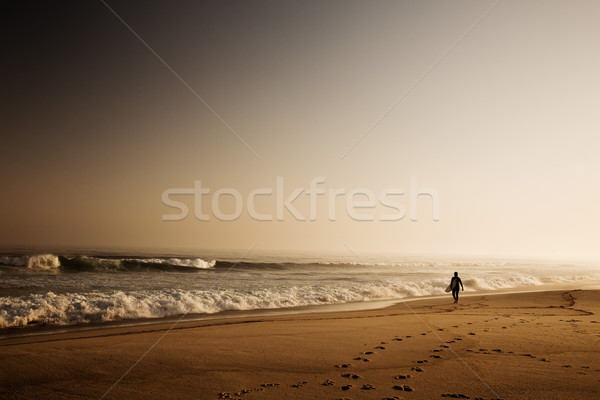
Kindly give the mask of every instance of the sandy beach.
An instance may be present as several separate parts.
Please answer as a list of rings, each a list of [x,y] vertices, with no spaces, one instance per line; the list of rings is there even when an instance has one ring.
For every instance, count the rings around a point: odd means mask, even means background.
[[[600,291],[574,290],[463,297],[458,305],[449,298],[409,302],[378,310],[239,318],[112,328],[11,338],[0,341],[0,397],[5,398],[103,398],[268,399],[433,399],[437,398],[506,399],[596,399],[600,390]],[[118,381],[134,365],[128,374]]]
[[[568,1],[154,1],[5,1],[3,3],[2,153],[0,161],[0,399],[55,400],[220,400],[551,399],[600,400],[600,120],[597,109],[600,102],[600,0]]]

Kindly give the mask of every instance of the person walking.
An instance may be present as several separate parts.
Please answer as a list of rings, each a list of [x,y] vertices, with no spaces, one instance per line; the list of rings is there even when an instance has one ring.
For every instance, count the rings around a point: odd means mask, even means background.
[[[454,275],[451,280],[450,286],[452,291],[452,295],[454,300],[454,303],[457,303],[459,298],[459,289],[460,291],[459,284],[462,289],[464,292],[464,287],[462,281],[458,276],[458,272],[454,272]]]

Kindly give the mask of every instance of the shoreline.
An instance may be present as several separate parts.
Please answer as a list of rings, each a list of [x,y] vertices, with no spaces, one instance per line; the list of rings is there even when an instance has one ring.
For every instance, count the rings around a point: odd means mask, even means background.
[[[130,319],[82,323],[68,325],[52,324],[17,326],[0,328],[0,341],[13,338],[76,332],[81,332],[117,328],[128,328],[140,326],[147,326],[184,323],[189,322],[238,319],[322,313],[334,313],[358,311],[381,310],[407,302],[413,302],[429,300],[448,299],[451,303],[451,293],[446,293],[438,295],[395,299],[372,300],[356,302],[302,306],[270,309],[236,310],[230,310],[209,314],[182,314],[163,317]],[[574,285],[570,283],[546,285],[534,289],[530,287],[512,288],[473,292],[467,291],[460,294],[460,299],[476,296],[484,296],[526,293],[533,293],[566,290],[600,290],[600,284]]]
[[[174,327],[170,322],[10,338],[0,341],[0,364],[6,373],[0,378],[0,398],[101,398],[139,398],[158,397],[215,399],[342,398],[380,399],[385,398],[424,399],[462,395],[474,399],[527,399],[534,398],[579,399],[596,398],[600,385],[600,290],[557,290],[506,294],[463,296],[457,305],[445,298],[411,301],[373,310],[329,312],[229,318],[195,321],[182,321]],[[106,393],[120,379],[119,384]]]

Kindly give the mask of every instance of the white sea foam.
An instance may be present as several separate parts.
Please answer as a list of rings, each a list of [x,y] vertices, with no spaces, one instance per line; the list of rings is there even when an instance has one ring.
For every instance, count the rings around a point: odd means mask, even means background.
[[[60,267],[60,262],[58,256],[51,254],[38,254],[40,255],[22,256],[0,256],[0,265],[22,266],[34,269],[36,268],[41,269],[54,269]]]
[[[138,262],[144,264],[150,264],[148,263],[169,265],[185,267],[189,267],[203,269],[213,268],[216,264],[216,260],[208,261],[198,258],[185,259],[175,258],[139,258],[137,259],[127,259],[127,261],[131,261]]]
[[[529,275],[522,276],[517,276],[501,277],[493,279],[485,278],[475,278],[465,279],[463,283],[470,289],[493,290],[505,289],[536,286],[542,285],[543,283],[540,279]]]
[[[229,289],[216,291],[188,290],[145,291],[77,294],[56,294],[51,292],[18,297],[0,297],[0,327],[23,326],[30,323],[69,324],[139,318],[153,318],[188,313],[212,313],[228,310],[245,310],[283,308],[298,306],[344,303],[355,301],[363,301],[398,296],[397,288],[390,288],[376,286],[327,287],[323,286],[313,287],[301,287],[295,286],[279,289],[257,289],[246,291]]]
[[[81,256],[67,256],[61,258],[67,265],[62,265],[72,269],[78,267],[84,270],[94,269],[101,270],[123,270],[127,269],[123,262],[127,262],[130,265],[156,265],[180,267],[187,267],[199,269],[206,269],[213,268],[217,260],[207,261],[200,258],[118,258],[96,257],[83,255]],[[37,255],[11,256],[0,256],[0,265],[15,266],[23,266],[31,269],[48,270],[55,270],[61,267],[61,260],[59,256],[52,254],[39,254]]]
[[[51,269],[55,269],[59,267],[60,263],[59,259],[56,255],[50,254],[42,254],[40,255],[36,255],[28,257],[27,262],[27,268]]]
[[[22,326],[33,323],[68,325],[69,324],[143,318],[154,318],[191,313],[195,314],[212,313],[229,310],[243,310],[270,309],[376,300],[409,298],[444,294],[444,290],[449,281],[445,277],[418,281],[372,281],[359,283],[351,282],[296,285],[288,281],[277,286],[263,287],[256,285],[252,288],[232,288],[213,290],[178,289],[156,290],[142,290],[82,293],[55,293],[51,292],[14,297],[0,297],[0,327]],[[488,278],[469,278],[464,281],[467,291],[490,290],[533,287],[543,285],[543,280],[529,275]],[[571,276],[558,279],[548,278],[554,282],[575,282],[583,280],[590,280],[590,276]]]

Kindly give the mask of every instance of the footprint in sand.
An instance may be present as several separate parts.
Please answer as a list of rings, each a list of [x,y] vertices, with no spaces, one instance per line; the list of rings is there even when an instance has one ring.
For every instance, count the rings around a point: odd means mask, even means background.
[[[346,374],[342,374],[342,377],[354,379],[359,379],[360,377],[361,376],[352,373],[348,373]]]
[[[409,374],[405,374],[407,375],[399,375],[395,377],[394,378],[394,379],[401,380],[409,379],[413,376]]]
[[[238,392],[234,393],[235,396],[241,396],[251,392],[259,389],[244,389]]]
[[[291,387],[297,388],[301,388],[305,385],[309,383],[306,381],[300,381],[302,382],[298,382],[295,384],[291,385]]]
[[[439,359],[442,357],[438,355],[431,355],[430,357],[437,359]]]
[[[441,397],[451,398],[455,398],[470,399],[470,397],[463,394],[442,394]]]
[[[351,389],[352,387],[352,385],[345,385],[341,387],[341,390],[346,390],[344,391]]]
[[[395,338],[391,340],[395,341],[403,341],[403,339],[401,338]]]
[[[346,368],[350,367],[350,364],[339,364],[341,365],[337,365],[334,367],[339,368]]]
[[[326,381],[321,384],[324,386],[331,386],[335,384],[335,381],[328,379]]]
[[[383,346],[376,346],[375,349],[384,350],[385,350],[385,347]]]
[[[412,367],[411,370],[417,372],[424,372],[424,370],[420,367]]]
[[[364,384],[361,389],[362,390],[375,390],[375,386],[374,388],[371,384]]]
[[[218,394],[218,398],[221,399],[238,399],[240,395],[241,396],[254,391],[262,391],[266,389],[264,388],[271,388],[280,386],[280,384],[278,383],[264,383],[266,384],[262,384],[258,387],[253,389],[244,389],[240,391],[233,394],[226,392],[222,392]]]

